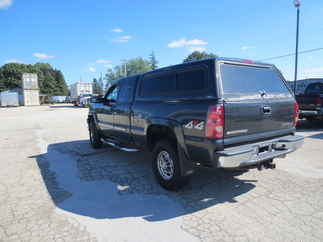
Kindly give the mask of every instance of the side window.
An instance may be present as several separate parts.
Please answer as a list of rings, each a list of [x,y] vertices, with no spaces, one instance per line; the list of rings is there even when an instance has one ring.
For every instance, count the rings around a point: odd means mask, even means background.
[[[118,97],[119,88],[118,86],[114,86],[113,88],[112,86],[112,90],[109,90],[109,92],[106,97],[105,99],[108,100],[114,100],[116,101]]]
[[[194,70],[190,70],[177,73],[177,90],[180,91],[186,91],[184,92],[190,91],[195,92],[193,91],[198,91],[206,89],[206,71],[202,69],[192,69]]]
[[[120,87],[120,89],[118,97],[118,102],[130,102],[132,99],[134,94],[134,90],[136,79],[136,77],[132,78],[129,78],[123,81]]]
[[[176,87],[176,77],[175,73],[169,72],[165,73],[163,73],[149,74],[144,76],[141,83],[141,96],[153,96],[155,95],[166,96],[175,91]]]

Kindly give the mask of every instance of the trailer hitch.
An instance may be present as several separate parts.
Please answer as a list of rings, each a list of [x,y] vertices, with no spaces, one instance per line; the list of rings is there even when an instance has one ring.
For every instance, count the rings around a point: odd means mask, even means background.
[[[271,161],[267,162],[266,162],[258,164],[257,169],[260,171],[264,169],[274,169],[276,168],[276,164]]]
[[[267,162],[269,163],[264,163],[264,167],[267,169],[275,169],[276,168],[276,164],[271,162]]]

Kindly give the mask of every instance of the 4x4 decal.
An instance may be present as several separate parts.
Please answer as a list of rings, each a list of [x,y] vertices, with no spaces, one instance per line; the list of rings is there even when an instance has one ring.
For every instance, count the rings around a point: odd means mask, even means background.
[[[192,129],[195,128],[193,129],[203,130],[204,128],[204,123],[206,122],[198,120],[197,120],[193,120],[191,121],[185,125],[183,126],[188,129]]]

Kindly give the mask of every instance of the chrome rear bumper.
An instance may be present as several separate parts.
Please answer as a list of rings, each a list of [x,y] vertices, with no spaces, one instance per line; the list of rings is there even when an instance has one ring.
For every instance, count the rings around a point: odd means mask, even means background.
[[[323,116],[323,108],[321,108],[317,110],[300,110],[300,117],[308,117],[319,116]]]
[[[304,141],[304,136],[296,136],[290,135],[266,141],[251,144],[238,146],[226,149],[223,151],[216,152],[217,162],[217,167],[222,168],[235,168],[247,166],[256,164],[268,160],[279,157],[284,157],[285,155],[294,151],[301,147]]]

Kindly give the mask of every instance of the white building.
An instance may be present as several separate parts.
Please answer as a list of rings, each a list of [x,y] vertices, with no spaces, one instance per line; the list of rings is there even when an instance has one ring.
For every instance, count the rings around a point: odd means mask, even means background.
[[[76,98],[80,96],[82,96],[88,94],[93,94],[93,87],[92,83],[80,82],[78,82],[71,85],[70,84],[70,88],[71,98]]]

